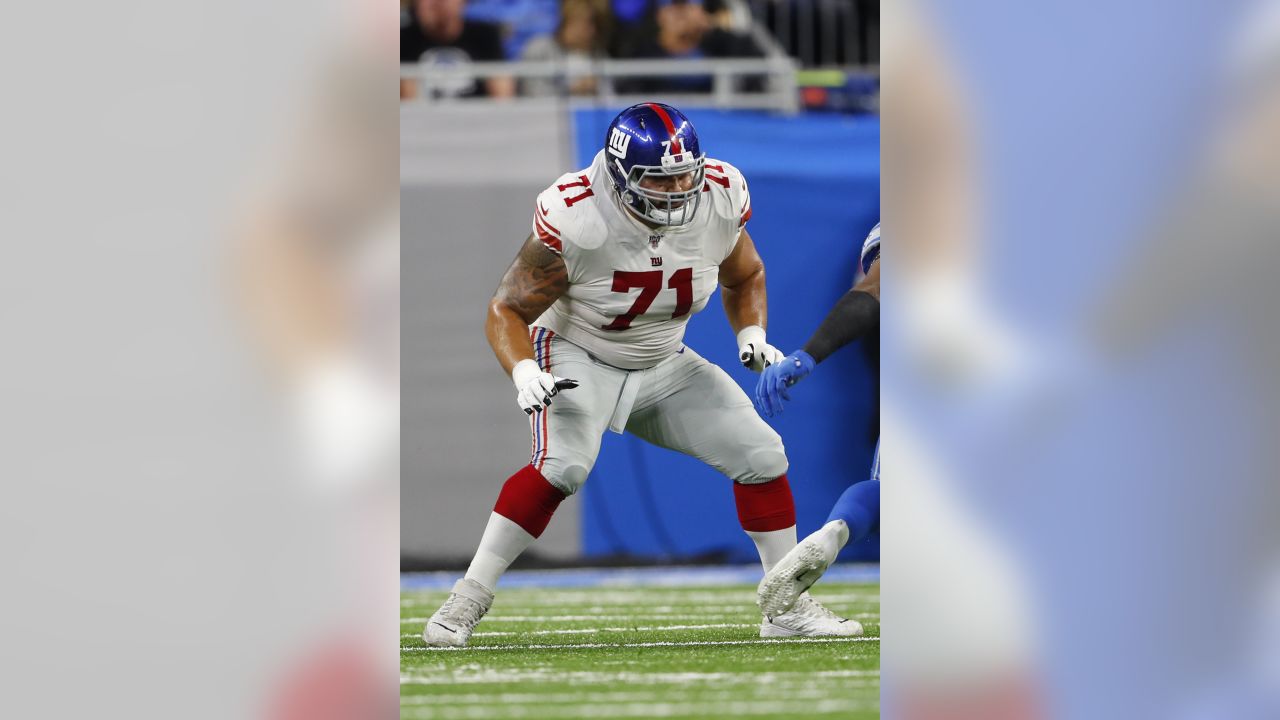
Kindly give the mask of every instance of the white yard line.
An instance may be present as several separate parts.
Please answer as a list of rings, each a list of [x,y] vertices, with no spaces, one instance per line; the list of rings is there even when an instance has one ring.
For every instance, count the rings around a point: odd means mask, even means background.
[[[640,702],[651,702],[655,700],[654,690],[650,688],[628,692],[591,690],[560,692],[449,693],[445,694],[413,694],[400,696],[401,706],[508,705],[512,704],[533,705]],[[698,701],[703,702],[739,702],[753,698],[768,701],[776,700],[780,690],[785,689],[787,701],[815,701],[829,698],[833,695],[828,688],[813,686],[812,681],[798,678],[784,687],[776,683],[752,688],[749,698],[742,688],[717,689],[703,688],[698,689]],[[878,688],[878,678],[855,679],[844,679],[840,686],[841,690]]]
[[[868,636],[841,638],[779,638],[751,640],[701,641],[661,641],[638,643],[594,643],[572,644],[535,644],[482,646],[459,648],[409,647],[401,646],[401,652],[495,651],[506,650],[559,649],[626,648],[674,647],[749,645],[789,643],[834,643],[879,641],[879,636]]]
[[[755,605],[755,593],[738,598],[720,598],[718,602],[670,602],[670,598],[664,598],[668,602],[650,603],[633,599],[627,602],[610,603],[602,602],[595,598],[584,598],[580,597],[562,602],[540,604],[512,602],[506,601],[500,594],[497,604],[504,612],[514,614],[539,613],[553,608],[583,612],[614,612],[634,608],[641,608],[648,612],[660,613],[700,611],[731,611]],[[840,607],[878,605],[879,600],[842,600],[838,598],[817,597],[824,605]],[[440,602],[421,602],[409,604],[402,603],[401,608],[420,608],[433,610],[439,606]]]
[[[576,622],[597,621],[656,620],[743,620],[741,614],[660,614],[637,613],[635,614],[600,615],[551,615],[529,616],[491,616],[484,621],[487,625],[510,622],[558,622],[571,621]],[[401,618],[400,625],[426,623],[431,618],[427,616],[417,617]],[[860,620],[879,620],[879,613],[855,613],[846,616]]]
[[[772,715],[796,711],[796,705],[788,701],[754,701],[750,702],[662,702],[607,704],[592,704],[573,706],[531,706],[527,705],[485,706],[482,713],[475,712],[476,708],[459,708],[405,707],[401,709],[401,718],[416,720],[448,720],[467,718],[525,718],[546,717],[559,719],[570,718],[600,718],[637,717],[648,718],[679,716],[722,717]],[[876,710],[879,704],[862,701],[829,699],[813,701],[802,709],[806,715],[845,714],[860,710]]]
[[[473,637],[498,637],[524,635],[556,635],[579,634],[593,634],[607,632],[636,632],[677,631],[728,628],[757,628],[760,623],[713,623],[706,624],[633,627],[615,627],[547,630],[513,631],[479,632],[473,634]],[[420,634],[406,633],[400,637],[405,638],[420,637]]]
[[[597,615],[599,614],[583,615],[497,616],[492,616],[485,619],[486,624],[513,622],[528,622],[537,623],[570,621],[574,622],[621,621],[641,619],[652,620],[709,620],[730,619],[739,620],[743,619],[741,614],[730,615],[718,614],[692,614],[676,615],[637,613],[631,614]],[[401,624],[428,622],[429,617],[401,618]]]
[[[711,594],[694,594],[677,592],[659,593],[644,591],[632,593],[601,593],[589,591],[573,593],[526,595],[519,590],[504,590],[500,588],[497,596],[516,606],[538,607],[581,604],[584,600],[593,604],[614,605],[631,605],[648,602],[663,604],[694,605],[722,603],[742,598],[752,598],[755,594],[754,588],[743,588],[730,592]],[[880,600],[880,593],[822,593],[820,587],[815,590],[815,596],[824,603],[874,603]],[[401,606],[409,606],[418,604],[431,605],[444,601],[448,592],[402,592]]]
[[[560,671],[549,669],[495,669],[475,664],[454,669],[449,674],[417,675],[400,675],[400,685],[508,684],[518,682],[538,682],[553,680],[575,686],[604,684],[609,686],[667,684],[681,685],[710,684],[749,684],[759,687],[795,682],[811,684],[817,681],[836,679],[875,679],[880,677],[880,670],[853,669],[812,671],[718,672],[644,672],[626,671],[610,672],[588,671]]]

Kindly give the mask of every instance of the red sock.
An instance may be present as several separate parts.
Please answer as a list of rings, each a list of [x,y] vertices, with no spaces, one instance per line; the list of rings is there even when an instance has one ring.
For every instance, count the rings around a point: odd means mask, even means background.
[[[796,524],[794,501],[786,475],[784,474],[773,480],[764,483],[754,484],[733,483],[736,504],[741,525],[744,530],[752,532],[767,532],[789,528]]]
[[[565,496],[561,491],[547,481],[540,471],[531,465],[527,465],[508,479],[502,488],[493,511],[514,522],[536,538],[542,534],[558,506]]]

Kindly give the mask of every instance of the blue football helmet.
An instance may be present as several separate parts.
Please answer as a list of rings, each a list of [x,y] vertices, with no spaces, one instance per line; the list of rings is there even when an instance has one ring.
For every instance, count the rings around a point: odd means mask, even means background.
[[[605,142],[606,163],[615,190],[623,203],[641,218],[663,226],[686,225],[693,221],[699,205],[704,182],[705,155],[701,150],[698,136],[692,124],[684,114],[670,106],[658,103],[641,103],[623,110],[607,127]],[[680,182],[676,187],[688,185],[688,189],[664,190],[641,186],[642,179],[654,177],[672,178],[687,175],[687,182]]]

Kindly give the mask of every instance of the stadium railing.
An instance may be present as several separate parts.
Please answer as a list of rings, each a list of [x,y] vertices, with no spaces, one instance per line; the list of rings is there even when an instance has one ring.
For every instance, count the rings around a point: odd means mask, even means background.
[[[601,80],[596,93],[591,95],[564,95],[554,98],[558,102],[567,102],[572,106],[592,107],[602,105],[621,106],[653,99],[656,94],[627,94],[614,91],[615,81],[631,78],[676,77],[711,77],[712,84],[710,93],[658,93],[661,98],[676,104],[733,109],[764,109],[793,114],[800,109],[796,78],[800,63],[789,57],[774,56],[761,59],[673,60],[602,60],[590,66],[593,75]],[[581,76],[578,72],[570,73],[564,63],[544,61],[514,61],[510,62],[476,62],[450,67],[435,65],[401,64],[400,78],[415,83],[418,89],[416,100],[432,103],[466,103],[489,100],[485,98],[458,98],[449,90],[488,77],[506,77],[562,80]],[[763,77],[763,91],[746,90],[738,80]],[[547,102],[544,96],[518,96],[506,102]]]

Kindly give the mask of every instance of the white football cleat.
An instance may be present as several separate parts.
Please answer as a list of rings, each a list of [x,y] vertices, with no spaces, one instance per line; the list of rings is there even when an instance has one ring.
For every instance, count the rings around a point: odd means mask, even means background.
[[[456,582],[448,599],[432,616],[425,627],[422,637],[426,644],[433,647],[465,647],[475,627],[488,611],[494,601],[494,594],[486,588],[473,580],[463,578]]]
[[[839,617],[816,601],[807,593],[803,593],[790,611],[776,616],[765,616],[761,622],[760,637],[846,637],[859,636],[864,632],[862,626],[856,621]]]
[[[790,611],[797,601],[825,572],[835,560],[836,556],[848,538],[848,528],[844,522],[838,520],[827,524],[807,537],[783,557],[765,576],[757,588],[758,604],[764,616],[779,616]]]

